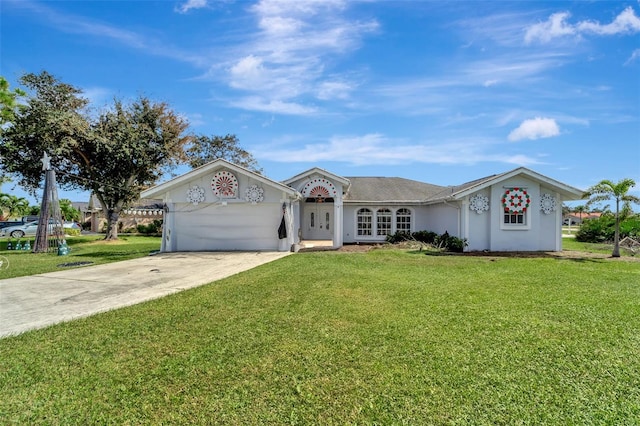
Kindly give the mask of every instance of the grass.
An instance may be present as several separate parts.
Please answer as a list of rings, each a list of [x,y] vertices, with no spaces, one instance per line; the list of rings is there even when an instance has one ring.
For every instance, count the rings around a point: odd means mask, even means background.
[[[3,339],[0,346],[0,424],[470,424],[639,424],[640,402],[640,263],[588,258],[536,258],[437,256],[398,250],[374,250],[367,253],[300,253],[211,284],[139,305]]]
[[[613,244],[607,243],[593,243],[579,242],[572,238],[564,238],[562,241],[563,251],[568,251],[586,253],[608,254],[611,255],[613,248]],[[622,246],[620,248],[620,254],[623,256],[630,256],[632,257],[638,255],[637,250],[633,251],[626,247]]]
[[[104,235],[82,236],[68,238],[67,242],[71,250],[68,256],[58,256],[57,252],[45,253],[34,253],[27,251],[6,250],[6,239],[0,242],[0,256],[9,261],[9,267],[0,269],[0,279],[26,276],[65,269],[74,266],[61,266],[67,264],[86,263],[99,264],[131,259],[146,256],[151,252],[159,250],[161,241],[159,237],[139,236],[120,236],[119,240],[110,242],[103,240]]]

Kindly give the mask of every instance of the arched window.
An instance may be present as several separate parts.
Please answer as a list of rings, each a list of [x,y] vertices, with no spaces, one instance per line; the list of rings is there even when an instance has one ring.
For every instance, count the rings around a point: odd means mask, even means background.
[[[385,236],[391,234],[392,224],[392,212],[388,209],[384,208],[377,211],[377,235],[381,236]]]
[[[411,233],[411,211],[406,208],[402,208],[397,210],[396,215],[396,230],[399,232],[406,232]]]
[[[370,209],[363,208],[357,211],[357,236],[372,236],[372,225],[373,213]]]

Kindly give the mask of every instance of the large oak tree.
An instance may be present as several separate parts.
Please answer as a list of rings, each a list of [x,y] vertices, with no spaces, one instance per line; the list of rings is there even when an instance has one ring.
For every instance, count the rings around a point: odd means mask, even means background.
[[[167,170],[178,163],[186,160],[184,147],[191,139],[185,133],[188,123],[165,104],[153,102],[141,96],[129,105],[115,100],[113,107],[93,117],[88,110],[88,100],[81,96],[81,90],[62,82],[45,71],[39,74],[26,74],[19,80],[29,91],[25,108],[16,112],[10,125],[1,130],[0,159],[2,169],[19,178],[20,185],[34,192],[39,188],[43,175],[40,159],[45,151],[51,156],[51,164],[57,173],[57,179],[61,186],[68,188],[80,188],[91,191],[96,195],[107,217],[107,239],[117,239],[117,223],[120,212],[128,204],[137,200],[142,189],[154,183]]]

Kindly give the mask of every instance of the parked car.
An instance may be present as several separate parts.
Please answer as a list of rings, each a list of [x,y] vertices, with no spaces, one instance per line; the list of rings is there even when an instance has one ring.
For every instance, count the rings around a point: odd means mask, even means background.
[[[21,238],[27,235],[31,235],[35,236],[37,231],[38,225],[38,221],[34,221],[26,223],[20,225],[12,226],[0,229],[1,236],[10,236],[14,238]],[[82,229],[77,223],[73,222],[67,222],[63,224],[63,228]],[[49,226],[52,230],[54,224],[51,220]]]

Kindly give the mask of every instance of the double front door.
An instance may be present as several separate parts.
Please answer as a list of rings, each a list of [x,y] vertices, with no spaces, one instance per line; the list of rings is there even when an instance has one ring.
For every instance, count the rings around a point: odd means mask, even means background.
[[[333,204],[313,203],[305,203],[304,216],[305,222],[303,225],[305,232],[303,238],[311,240],[333,240],[333,215],[334,213]]]

